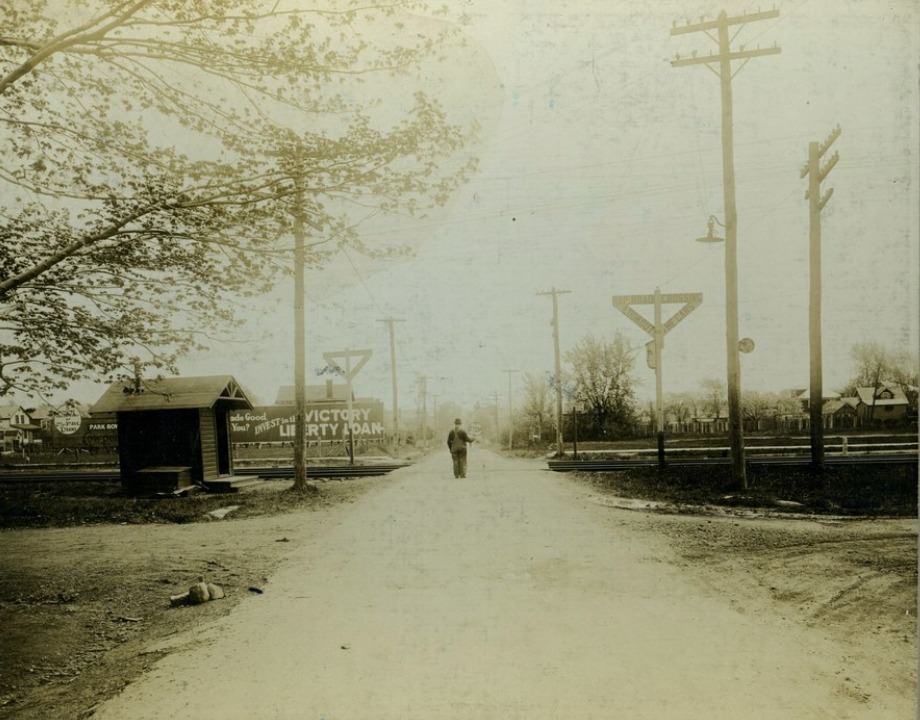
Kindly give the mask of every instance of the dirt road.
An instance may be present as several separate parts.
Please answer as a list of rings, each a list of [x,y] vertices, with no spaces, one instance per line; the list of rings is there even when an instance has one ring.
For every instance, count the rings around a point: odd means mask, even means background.
[[[292,536],[291,554],[260,594],[247,599],[233,613],[174,642],[183,645],[120,695],[98,707],[94,717],[104,720],[155,718],[412,719],[483,718],[655,718],[913,718],[916,710],[912,691],[892,684],[889,664],[853,652],[858,645],[780,616],[771,605],[747,597],[741,606],[712,583],[700,582],[689,567],[679,564],[666,538],[636,526],[628,512],[606,508],[566,477],[543,472],[537,462],[505,459],[475,448],[467,480],[454,480],[446,456],[431,457],[400,473],[352,505],[338,509],[333,521]]]

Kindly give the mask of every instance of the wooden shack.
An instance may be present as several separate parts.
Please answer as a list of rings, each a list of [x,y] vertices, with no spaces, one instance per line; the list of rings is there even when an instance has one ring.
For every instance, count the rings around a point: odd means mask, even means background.
[[[252,404],[233,376],[186,377],[120,382],[113,383],[91,409],[91,414],[115,413],[117,417],[119,457],[122,488],[129,494],[180,493],[196,484],[215,491],[232,490],[234,477],[228,416],[233,410],[252,409]]]

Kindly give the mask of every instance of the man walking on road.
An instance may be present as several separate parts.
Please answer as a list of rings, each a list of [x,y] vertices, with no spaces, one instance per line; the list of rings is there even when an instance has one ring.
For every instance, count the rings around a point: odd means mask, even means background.
[[[458,417],[454,422],[454,429],[450,431],[447,440],[447,444],[452,456],[454,476],[456,478],[465,478],[467,465],[467,444],[474,442],[462,427],[462,421]]]

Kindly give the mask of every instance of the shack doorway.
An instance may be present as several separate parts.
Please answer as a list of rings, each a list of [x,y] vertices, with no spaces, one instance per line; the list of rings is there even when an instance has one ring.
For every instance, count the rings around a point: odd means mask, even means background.
[[[221,476],[232,474],[232,463],[230,437],[229,422],[229,408],[218,406],[215,410],[215,419],[217,427],[217,451],[218,473]]]

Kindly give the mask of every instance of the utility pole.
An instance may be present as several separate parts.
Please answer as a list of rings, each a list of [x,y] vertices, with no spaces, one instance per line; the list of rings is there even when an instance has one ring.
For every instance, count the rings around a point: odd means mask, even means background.
[[[305,452],[306,382],[305,373],[305,253],[304,222],[305,209],[304,198],[304,179],[301,173],[295,177],[295,192],[293,214],[293,232],[295,241],[294,256],[294,365],[295,411],[294,476],[294,488],[301,492],[306,490],[307,474]],[[296,154],[298,168],[302,166],[299,147]]]
[[[508,404],[509,426],[509,450],[513,448],[513,433],[514,425],[512,395],[512,375],[519,371],[512,369],[505,369],[502,371],[508,374]]]
[[[419,375],[419,383],[421,391],[422,399],[421,429],[420,434],[422,443],[422,447],[428,449],[427,426],[427,375]]]
[[[494,409],[495,419],[494,417],[495,424],[496,438],[496,442],[500,445],[501,434],[500,429],[499,406],[499,396],[498,391],[494,391]]]
[[[383,319],[379,319],[378,322],[384,322],[388,324],[390,351],[391,379],[392,389],[392,418],[394,438],[393,444],[394,450],[398,450],[399,444],[399,424],[398,395],[396,361],[395,346],[395,323],[405,321],[401,319],[390,317]]]
[[[836,150],[824,166],[820,165],[821,159],[841,133],[841,129],[838,125],[822,143],[815,141],[809,143],[808,160],[801,170],[800,177],[809,177],[809,186],[804,197],[809,200],[810,278],[809,328],[810,364],[810,398],[809,403],[811,454],[812,465],[815,470],[823,470],[824,464],[823,390],[821,316],[821,212],[833,194],[833,188],[829,188],[822,196],[821,183],[840,159]]]
[[[569,290],[560,290],[553,287],[550,291],[538,292],[537,295],[551,295],[553,303],[553,318],[552,322],[554,343],[555,379],[554,383],[556,394],[556,439],[557,455],[563,455],[563,406],[559,330],[558,295],[571,293]]]
[[[732,479],[743,489],[747,487],[741,407],[741,389],[739,343],[737,258],[737,214],[735,202],[735,181],[733,147],[732,78],[751,58],[781,53],[777,46],[770,48],[732,51],[731,42],[741,28],[732,36],[728,35],[730,27],[778,17],[780,11],[774,10],[729,17],[723,9],[717,19],[678,27],[675,23],[671,30],[672,36],[704,31],[719,47],[718,54],[697,57],[695,52],[690,58],[676,57],[671,64],[675,67],[703,64],[720,78],[722,114],[723,184],[725,224],[726,324],[726,341],[729,431],[731,454]],[[735,60],[743,60],[742,64],[733,72],[731,63]]]

